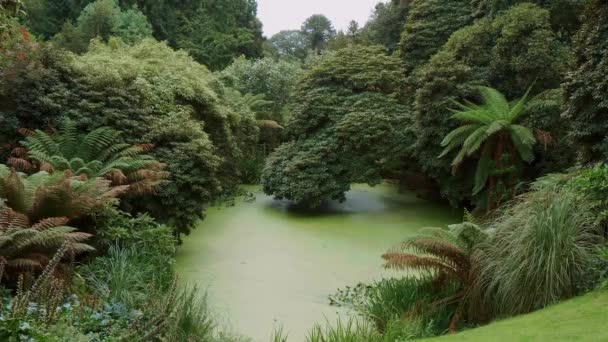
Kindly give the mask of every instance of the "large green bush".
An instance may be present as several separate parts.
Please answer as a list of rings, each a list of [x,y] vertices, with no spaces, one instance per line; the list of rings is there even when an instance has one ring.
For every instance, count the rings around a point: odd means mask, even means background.
[[[369,47],[353,46],[328,55],[317,64],[303,77],[294,95],[297,102],[286,129],[293,139],[276,150],[269,159],[262,175],[264,191],[278,198],[284,198],[310,206],[317,206],[325,199],[344,200],[344,193],[349,189],[352,182],[365,182],[376,185],[381,179],[381,173],[402,162],[411,141],[408,127],[409,117],[407,108],[399,102],[396,95],[400,92],[403,74],[398,58],[386,55],[382,47]]]
[[[214,75],[183,52],[176,52],[163,43],[147,40],[132,47],[109,46],[99,43],[93,44],[89,52],[80,57],[52,50],[43,57],[43,67],[28,69],[14,85],[13,112],[20,127],[37,128],[57,124],[62,118],[69,117],[83,131],[105,126],[122,131],[124,141],[131,144],[150,143],[154,145],[153,157],[167,165],[165,170],[171,173],[168,184],[160,189],[156,195],[149,195],[146,199],[122,203],[134,210],[144,210],[185,233],[202,214],[204,207],[220,194],[233,189],[240,180],[235,168],[243,155],[243,151],[255,147],[258,131],[252,112],[238,100],[240,95],[228,92]]]
[[[300,65],[294,62],[289,62],[282,60],[276,61],[271,58],[265,58],[253,61],[247,60],[242,56],[237,59],[229,66],[221,72],[220,76],[227,86],[229,86],[239,91],[243,94],[264,95],[264,100],[272,102],[258,110],[258,119],[269,119],[282,123],[285,121],[284,114],[284,109],[292,100],[291,96],[302,72]]]

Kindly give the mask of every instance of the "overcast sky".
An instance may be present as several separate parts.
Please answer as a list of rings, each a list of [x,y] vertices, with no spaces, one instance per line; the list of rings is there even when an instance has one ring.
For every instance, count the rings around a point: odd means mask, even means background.
[[[293,29],[299,29],[303,21],[310,16],[314,14],[324,14],[331,20],[337,30],[346,29],[350,20],[356,20],[362,26],[368,19],[374,7],[380,0],[257,0],[258,4],[258,15],[264,26],[264,32],[267,38],[282,30]]]

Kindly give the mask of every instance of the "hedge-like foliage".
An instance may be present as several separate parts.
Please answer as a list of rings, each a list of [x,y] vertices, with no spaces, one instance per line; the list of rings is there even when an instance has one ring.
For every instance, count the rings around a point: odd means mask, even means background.
[[[287,128],[293,139],[274,152],[269,159],[262,175],[262,182],[265,192],[279,198],[284,198],[312,207],[320,205],[324,199],[344,200],[344,195],[352,182],[366,182],[373,185],[380,181],[382,172],[400,163],[407,154],[409,146],[413,141],[408,128],[410,122],[409,111],[397,98],[403,79],[403,72],[398,58],[386,55],[382,47],[352,46],[328,55],[307,73],[298,86],[294,98],[297,102]]]

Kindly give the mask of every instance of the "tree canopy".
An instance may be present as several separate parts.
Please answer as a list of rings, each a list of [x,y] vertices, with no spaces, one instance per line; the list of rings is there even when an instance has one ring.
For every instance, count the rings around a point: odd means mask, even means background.
[[[305,20],[301,27],[301,31],[307,39],[310,49],[319,53],[326,48],[328,42],[336,33],[332,23],[326,16],[319,14],[315,14]]]
[[[276,197],[292,200],[307,206],[318,206],[326,199],[344,200],[344,195],[352,182],[366,182],[374,184],[380,181],[382,171],[387,170],[401,161],[399,157],[406,154],[410,136],[407,127],[409,112],[398,100],[403,74],[399,60],[395,57],[386,55],[382,47],[351,46],[327,55],[306,74],[298,85],[295,95],[296,105],[287,126],[291,141],[278,148],[269,158],[262,176],[263,191]]]

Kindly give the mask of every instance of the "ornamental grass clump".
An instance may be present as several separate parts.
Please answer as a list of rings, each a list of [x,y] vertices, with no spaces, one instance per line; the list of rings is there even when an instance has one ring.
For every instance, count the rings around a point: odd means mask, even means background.
[[[533,191],[520,196],[509,205],[490,223],[490,227],[494,232],[491,238],[480,245],[473,257],[474,263],[479,268],[474,272],[479,275],[474,288],[476,292],[475,299],[480,301],[476,307],[487,308],[487,312],[477,311],[488,319],[500,316],[508,316],[526,313],[577,295],[581,291],[579,283],[593,266],[597,256],[595,252],[596,244],[600,238],[596,233],[592,204],[583,197],[572,191],[558,187]]]

